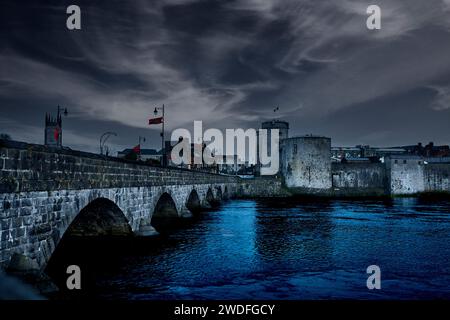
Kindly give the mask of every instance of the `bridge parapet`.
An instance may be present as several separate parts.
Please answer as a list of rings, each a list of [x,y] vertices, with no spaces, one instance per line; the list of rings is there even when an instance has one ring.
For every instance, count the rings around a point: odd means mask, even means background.
[[[238,183],[240,179],[236,177],[176,168],[165,168],[153,166],[142,163],[137,163],[111,157],[105,157],[98,155],[79,151],[58,149],[41,146],[0,140],[0,193],[64,190],[75,190],[101,188],[148,187],[152,186],[198,184],[213,183]]]

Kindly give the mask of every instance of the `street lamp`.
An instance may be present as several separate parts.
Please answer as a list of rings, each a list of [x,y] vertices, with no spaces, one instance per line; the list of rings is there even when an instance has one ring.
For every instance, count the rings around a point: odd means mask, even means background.
[[[69,113],[68,111],[67,113],[67,108],[62,108],[64,107],[58,106],[58,119],[61,114],[61,110],[62,110],[64,109],[63,114],[66,118]]]
[[[113,132],[104,132],[100,138],[100,154],[103,155],[103,148],[107,140],[111,135],[116,136],[117,136],[117,133]]]
[[[161,164],[164,168],[165,164],[165,153],[164,136],[164,132],[165,114],[165,108],[164,103],[162,107],[155,107],[154,111],[154,115],[156,116],[158,115],[158,111],[161,110],[162,112],[162,130],[160,134],[161,135],[162,143],[162,150],[161,148],[162,155]]]
[[[58,116],[59,118],[60,112],[62,109],[63,111],[63,107],[62,107],[58,105]],[[64,108],[63,114],[65,116],[69,115],[68,114],[67,108]]]

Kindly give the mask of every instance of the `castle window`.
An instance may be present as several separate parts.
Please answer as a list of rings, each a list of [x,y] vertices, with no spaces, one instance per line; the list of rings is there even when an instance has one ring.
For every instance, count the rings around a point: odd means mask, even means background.
[[[407,160],[403,160],[403,164],[406,164],[407,162]]]
[[[398,160],[395,160],[394,163],[397,164],[398,162]]]
[[[297,144],[294,144],[293,150],[293,154],[296,155],[297,153]]]

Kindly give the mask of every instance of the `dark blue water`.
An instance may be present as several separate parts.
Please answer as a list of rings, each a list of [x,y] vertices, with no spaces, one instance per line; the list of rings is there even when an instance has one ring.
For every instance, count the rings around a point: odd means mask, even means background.
[[[409,197],[390,201],[353,201],[333,200],[293,202],[285,200],[269,201],[245,201],[235,200],[224,203],[218,210],[205,213],[202,217],[145,244],[131,254],[120,255],[110,268],[104,266],[96,275],[97,295],[104,298],[139,299],[371,299],[411,299],[450,298],[450,201],[426,202]],[[366,286],[366,267],[376,264],[381,268],[381,290],[368,290]]]

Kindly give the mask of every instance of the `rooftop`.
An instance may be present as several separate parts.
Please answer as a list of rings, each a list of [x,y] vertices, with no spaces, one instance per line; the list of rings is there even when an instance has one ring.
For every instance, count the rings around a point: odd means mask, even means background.
[[[347,157],[342,160],[346,159],[345,160],[347,161],[352,162],[370,162],[370,159],[369,158],[361,157]]]
[[[140,152],[141,155],[160,155],[161,153],[161,152],[154,149],[141,149]],[[123,151],[119,151],[118,154],[126,154],[130,153],[133,149],[124,149]]]
[[[269,125],[275,126],[276,125],[282,125],[283,127],[287,127],[289,130],[289,123],[287,121],[279,120],[272,120],[268,121],[262,122],[262,127]]]
[[[410,159],[414,160],[417,159],[424,159],[424,157],[418,155],[406,154],[392,154],[387,156],[386,157],[386,158],[397,159]]]
[[[307,138],[312,139],[327,139],[331,140],[331,138],[324,136],[309,134],[307,135],[303,135],[295,136],[287,138],[286,139],[286,140],[299,139],[303,139]]]

